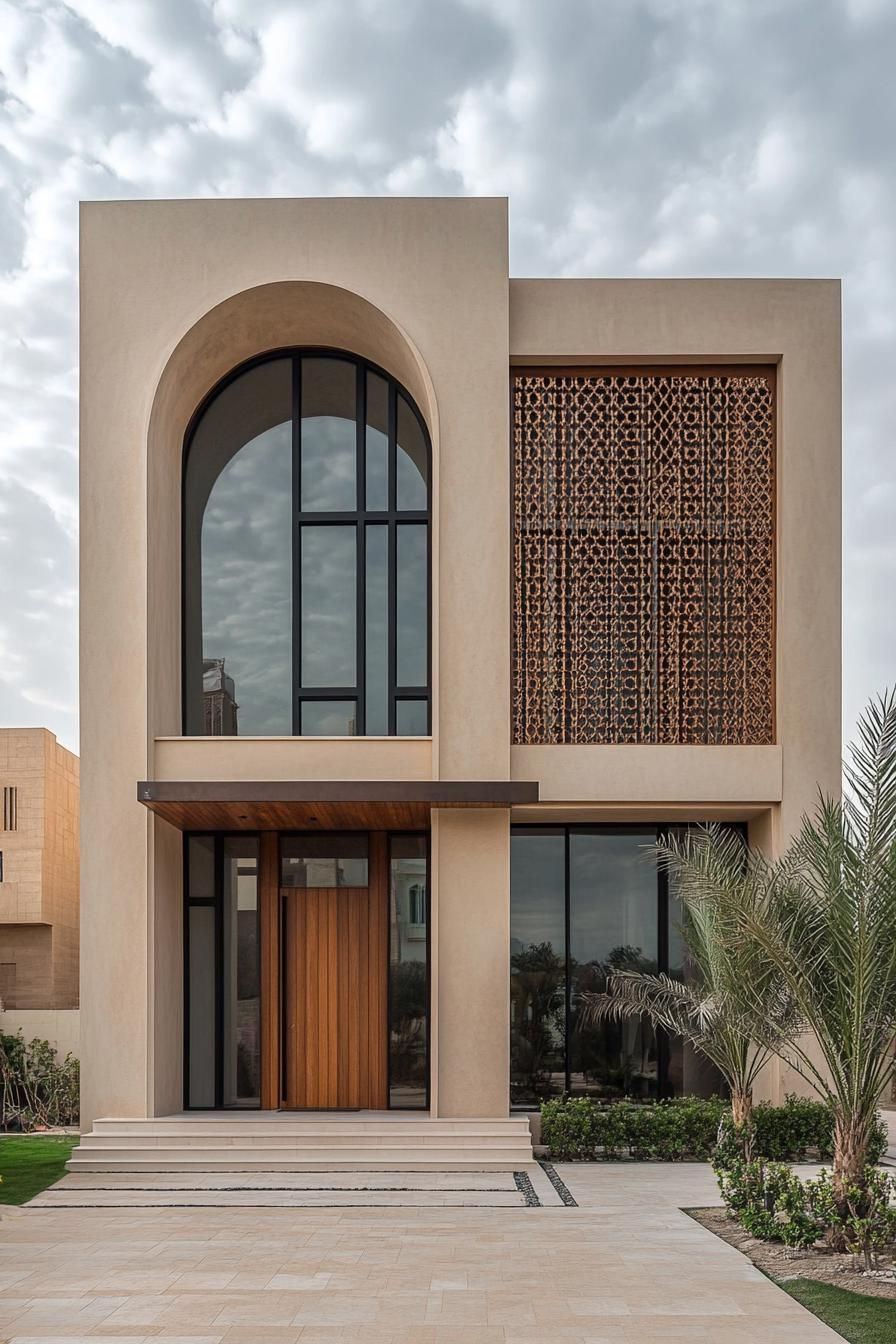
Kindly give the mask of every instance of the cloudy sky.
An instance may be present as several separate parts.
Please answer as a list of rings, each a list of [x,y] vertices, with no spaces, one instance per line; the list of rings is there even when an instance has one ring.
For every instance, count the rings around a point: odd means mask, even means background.
[[[78,198],[323,194],[507,194],[510,198],[512,272],[519,275],[702,276],[841,276],[845,284],[845,709],[848,722],[868,693],[896,678],[896,471],[893,440],[896,423],[896,3],[892,0],[69,0],[0,0],[0,724],[47,724],[70,746],[77,747],[76,224]]]

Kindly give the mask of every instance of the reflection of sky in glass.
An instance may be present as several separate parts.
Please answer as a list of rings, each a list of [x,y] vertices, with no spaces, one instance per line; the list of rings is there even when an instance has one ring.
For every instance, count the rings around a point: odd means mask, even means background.
[[[388,506],[388,388],[384,379],[371,372],[367,376],[366,474],[366,509],[371,510],[386,510]]]
[[[428,734],[428,708],[426,700],[397,700],[396,705],[396,734],[400,736],[423,736]]]
[[[511,838],[511,952],[517,952],[548,941],[562,959],[565,953],[564,835],[514,834]]]
[[[365,727],[367,735],[388,735],[388,528],[384,525],[371,525],[366,527],[366,716]]]
[[[356,723],[356,701],[337,701],[307,700],[301,704],[301,731],[303,735],[314,736],[354,736],[357,730]]]
[[[311,418],[303,418],[301,434],[301,493],[303,511],[353,511],[357,507],[356,494],[356,421],[329,416]]]
[[[202,579],[203,657],[225,660],[225,671],[234,681],[240,735],[276,735],[292,733],[291,602],[291,429],[289,423],[276,426],[245,444],[221,472],[211,492],[202,522]]]
[[[404,398],[399,394],[397,408],[396,498],[398,510],[425,510],[427,506],[427,454],[425,441],[418,421]]]
[[[397,599],[397,652],[396,671],[397,683],[403,687],[425,686],[427,681],[427,529],[425,524],[406,524],[397,527],[396,595]]]
[[[612,950],[625,946],[640,948],[646,958],[655,959],[657,955],[657,870],[643,847],[654,842],[655,830],[630,830],[625,834],[591,834],[573,833],[570,838],[571,955],[577,962],[604,961]]]
[[[301,654],[302,686],[309,687],[354,686],[356,673],[355,623],[356,619],[356,530],[354,526],[332,525],[319,526],[304,525],[301,530],[302,607],[301,616],[302,644]]]
[[[202,622],[202,658],[223,664],[223,684],[233,690],[241,735],[293,733],[292,640],[294,510],[354,513],[364,499],[357,475],[359,366],[345,360],[314,356],[262,363],[228,385],[204,412],[188,466],[187,489],[196,515],[213,480],[199,531],[186,550],[189,569],[201,553],[201,594],[188,584],[187,622],[197,635],[189,650],[191,684],[197,689],[186,716],[202,732],[202,681],[208,694],[221,679],[220,668],[204,677],[191,669],[199,654],[198,623]],[[339,688],[357,686],[356,591],[358,572],[357,541],[365,547],[367,561],[365,650],[367,733],[387,734],[389,718],[388,677],[391,633],[398,685],[424,688],[428,674],[428,534],[425,526],[408,523],[396,529],[368,526],[364,535],[340,523],[331,529],[302,525],[298,540],[302,575],[302,687],[333,687],[328,723],[343,715]],[[366,370],[365,473],[368,509],[385,510],[389,503],[388,411],[396,395],[384,377]],[[398,461],[393,487],[400,509],[427,508],[428,441],[405,397],[397,393]],[[301,501],[292,499],[291,381],[294,367],[301,379],[300,475]],[[399,702],[396,708],[398,734],[426,733],[427,704]],[[397,611],[390,620],[388,585],[390,539],[395,547]],[[307,714],[323,721],[324,706]],[[286,422],[266,429],[279,416]]]

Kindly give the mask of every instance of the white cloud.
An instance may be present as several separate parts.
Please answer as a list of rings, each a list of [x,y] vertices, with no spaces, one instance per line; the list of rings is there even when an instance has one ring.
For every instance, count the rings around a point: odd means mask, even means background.
[[[896,110],[892,65],[896,42],[896,5],[882,0],[633,0],[314,0],[0,0],[0,573],[16,580],[0,601],[0,723],[44,720],[71,744],[75,741],[76,225],[78,197],[393,192],[511,194],[511,264],[515,274],[842,275],[845,281],[846,707],[850,718],[868,693],[896,676],[896,635],[890,609],[896,566],[893,525],[896,322],[896,184],[890,132]]]

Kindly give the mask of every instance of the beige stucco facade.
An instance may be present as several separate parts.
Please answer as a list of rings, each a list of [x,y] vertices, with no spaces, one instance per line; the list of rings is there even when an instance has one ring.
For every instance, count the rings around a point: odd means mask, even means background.
[[[165,1115],[183,1106],[182,836],[136,801],[137,780],[249,781],[334,780],[536,781],[542,801],[520,812],[432,809],[431,1108],[441,1116],[505,1115],[507,1104],[510,820],[603,821],[720,818],[748,823],[755,843],[779,851],[820,786],[838,790],[840,741],[840,287],[829,281],[510,280],[506,206],[502,199],[89,202],[82,209],[81,298],[82,1077],[82,1117]],[[509,376],[513,364],[593,365],[770,364],[777,368],[776,724],[773,744],[754,746],[514,746],[511,742],[511,580]],[[368,358],[408,388],[427,422],[432,443],[432,735],[424,738],[201,738],[181,736],[181,466],[185,433],[198,406],[218,381],[242,362],[269,350],[297,346],[332,347]]]
[[[79,760],[44,729],[0,729],[0,878],[0,1007],[12,1010],[69,1010],[78,1006],[79,893]]]

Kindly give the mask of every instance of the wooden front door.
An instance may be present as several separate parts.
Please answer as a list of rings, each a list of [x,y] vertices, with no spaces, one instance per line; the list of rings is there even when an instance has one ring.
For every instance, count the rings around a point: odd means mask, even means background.
[[[385,1109],[388,1101],[387,1019],[388,925],[384,895],[377,881],[369,887],[285,888],[281,890],[283,1055],[282,1106],[301,1109]]]

